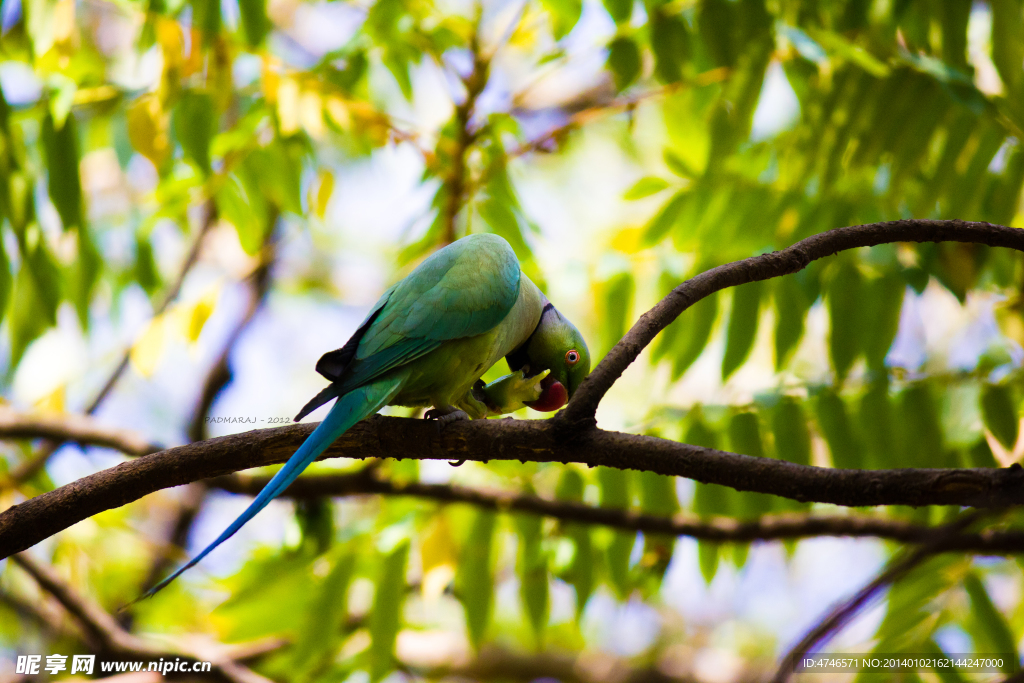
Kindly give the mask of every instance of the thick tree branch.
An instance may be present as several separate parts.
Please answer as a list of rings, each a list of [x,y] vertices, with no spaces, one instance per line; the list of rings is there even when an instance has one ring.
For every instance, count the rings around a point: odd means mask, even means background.
[[[369,494],[407,496],[447,503],[463,503],[500,512],[523,512],[551,517],[563,521],[605,526],[629,531],[687,537],[714,542],[750,542],[828,536],[887,539],[907,543],[930,543],[940,536],[945,539],[949,529],[866,515],[823,515],[794,513],[764,516],[755,520],[744,521],[726,517],[703,520],[688,514],[679,514],[671,517],[646,514],[637,511],[598,507],[574,502],[545,499],[539,496],[508,491],[486,491],[452,484],[400,483],[380,477],[372,467],[349,473],[310,475],[301,477],[282,493],[281,498],[302,499]],[[957,550],[997,555],[1024,553],[1024,531],[989,531],[977,534],[963,534],[957,541]],[[209,485],[234,493],[255,496],[269,483],[269,476],[236,475],[218,477],[207,481]]]
[[[374,415],[353,427],[327,450],[325,457],[375,458],[395,457],[444,460],[570,462],[649,471],[807,501],[826,502],[845,506],[916,505],[1004,506],[1024,503],[1024,468],[990,469],[946,469],[844,470],[804,466],[767,458],[755,458],[650,437],[593,429],[570,435],[553,420],[482,420],[452,423],[443,427],[432,421]],[[316,425],[302,424],[231,435],[170,449],[126,462],[41,495],[0,513],[0,558],[21,551],[75,523],[104,510],[118,507],[155,491],[249,468],[285,462]]]
[[[835,229],[806,238],[783,250],[730,263],[706,271],[682,283],[642,316],[604,358],[581,385],[566,408],[556,418],[571,425],[582,426],[595,423],[595,415],[599,402],[614,383],[658,333],[696,302],[720,290],[754,281],[760,281],[798,272],[813,261],[848,249],[898,242],[940,242],[947,241],[975,243],[1024,251],[1024,230],[986,223],[955,220],[902,220]]]
[[[1024,503],[1024,469],[1016,465],[1006,469],[905,469],[870,471],[817,468],[764,458],[754,458],[650,437],[599,430],[594,423],[594,411],[603,395],[654,336],[692,303],[722,288],[796,272],[813,260],[846,249],[898,241],[962,241],[1024,250],[1024,231],[985,223],[922,220],[892,222],[838,229],[808,238],[787,249],[712,269],[684,283],[641,318],[585,381],[565,410],[549,420],[487,420],[441,426],[432,422],[375,416],[354,427],[328,450],[327,457],[407,457],[419,459],[553,461],[643,470],[795,499],[848,506],[911,505],[1003,506]],[[295,425],[273,430],[256,431],[171,449],[96,474],[37,497],[0,514],[0,557],[19,551],[97,512],[124,504],[156,490],[253,467],[283,462],[310,432],[314,425]]]

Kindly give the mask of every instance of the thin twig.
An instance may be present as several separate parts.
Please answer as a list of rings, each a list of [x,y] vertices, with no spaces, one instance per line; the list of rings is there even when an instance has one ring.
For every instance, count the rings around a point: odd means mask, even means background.
[[[449,244],[457,240],[456,220],[466,198],[467,178],[467,157],[471,147],[476,139],[476,133],[471,129],[472,119],[477,99],[487,84],[490,64],[489,58],[482,54],[475,31],[471,43],[471,50],[473,57],[472,71],[462,81],[466,91],[465,99],[455,107],[456,137],[449,170],[444,180],[445,200],[442,210],[442,228],[441,245]],[[445,139],[442,135],[438,145],[445,145]]]
[[[111,615],[85,596],[79,594],[59,576],[53,568],[26,553],[11,556],[12,561],[27,572],[38,583],[40,587],[55,598],[73,618],[87,636],[103,652],[150,659],[179,657],[196,661],[201,661],[198,657],[182,652],[173,651],[150,643],[124,630]],[[213,670],[230,683],[270,683],[269,680],[231,659],[211,657],[211,653],[203,653],[210,658]]]
[[[930,542],[890,562],[886,569],[848,600],[836,606],[795,645],[784,656],[771,683],[785,683],[794,672],[795,664],[815,646],[829,638],[850,622],[861,609],[876,598],[882,590],[904,577],[918,566],[934,555],[947,551],[953,546],[964,529],[979,520],[986,512],[974,510],[962,514],[958,519],[942,528],[942,533],[933,538]]]
[[[516,511],[546,516],[562,521],[604,526],[647,534],[662,534],[723,543],[780,540],[824,536],[880,538],[908,543],[926,544],[948,536],[948,529],[875,516],[857,515],[823,515],[811,513],[795,513],[766,515],[754,520],[742,521],[727,517],[701,519],[689,514],[666,516],[646,514],[637,511],[592,506],[581,503],[546,499],[536,495],[507,491],[488,491],[452,484],[430,484],[418,482],[399,482],[382,478],[373,470],[368,468],[352,473],[308,475],[299,478],[281,494],[281,498],[306,499],[336,496],[379,495],[409,496],[445,503],[462,503],[502,512]],[[1004,531],[990,530],[982,534],[961,534],[955,549],[1000,555],[1024,553],[1024,531]],[[269,477],[235,474],[207,480],[206,484],[237,494],[256,496],[269,481]]]
[[[216,222],[217,217],[215,203],[211,200],[206,203],[204,218],[199,231],[177,276],[154,309],[154,317],[161,315],[177,297],[188,274],[197,261],[204,238]],[[44,467],[52,455],[64,442],[59,440],[48,439],[41,444],[35,454],[12,469],[4,481],[0,481],[0,489],[15,487],[32,477]],[[103,386],[83,412],[87,415],[94,414],[110,393],[129,364],[131,348],[124,352],[120,361]]]
[[[272,268],[276,260],[277,248],[277,227],[279,212],[276,206],[271,206],[265,231],[266,239],[260,251],[258,264],[245,279],[249,290],[248,303],[245,311],[228,336],[217,360],[207,373],[187,432],[191,441],[201,441],[208,437],[208,416],[216,398],[231,381],[233,377],[230,366],[230,357],[238,341],[264,304],[270,289]],[[149,586],[157,582],[175,559],[175,555],[185,547],[193,525],[206,499],[208,487],[204,482],[191,483],[183,497],[174,519],[169,525],[166,540],[160,547],[142,585]],[[122,618],[126,623],[132,616],[126,611]]]

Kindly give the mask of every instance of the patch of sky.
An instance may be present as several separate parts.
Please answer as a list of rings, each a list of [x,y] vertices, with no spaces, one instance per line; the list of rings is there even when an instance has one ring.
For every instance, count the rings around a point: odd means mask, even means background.
[[[1008,137],[997,151],[990,162],[988,169],[989,173],[999,174],[1004,171],[1006,165],[1007,157],[1011,151],[1018,146],[1019,142],[1015,137]]]
[[[221,11],[224,24],[232,32],[237,30],[240,16],[238,0],[220,0]]]
[[[955,624],[951,624],[938,628],[933,635],[933,639],[938,646],[947,654],[967,654],[975,652],[971,637],[961,628]]]
[[[7,61],[0,64],[0,86],[8,103],[13,106],[29,105],[38,101],[42,93],[42,83],[28,64],[18,61]]]
[[[22,13],[22,5],[21,0],[4,0],[0,6],[0,32],[5,33],[21,19]]]
[[[757,106],[754,113],[751,134],[751,139],[755,141],[770,138],[791,127],[799,119],[800,107],[797,97],[780,63],[773,60],[767,70]]]

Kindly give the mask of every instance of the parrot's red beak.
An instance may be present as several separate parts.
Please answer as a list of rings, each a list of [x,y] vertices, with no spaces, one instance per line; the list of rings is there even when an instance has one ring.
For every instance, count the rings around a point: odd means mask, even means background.
[[[541,381],[542,392],[538,400],[524,403],[535,411],[548,412],[559,409],[567,403],[568,395],[566,388],[550,374]]]

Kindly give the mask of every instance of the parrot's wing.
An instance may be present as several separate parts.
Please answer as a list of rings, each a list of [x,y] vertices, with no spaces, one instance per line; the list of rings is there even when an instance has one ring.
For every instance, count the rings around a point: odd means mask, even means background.
[[[438,348],[444,341],[477,335],[492,329],[506,317],[518,298],[520,285],[520,265],[512,249],[504,239],[494,235],[482,234],[461,239],[427,258],[411,274],[387,291],[375,305],[351,339],[341,348],[324,355],[317,364],[317,372],[336,384],[328,387],[300,412],[300,417],[335,397],[373,380]]]

